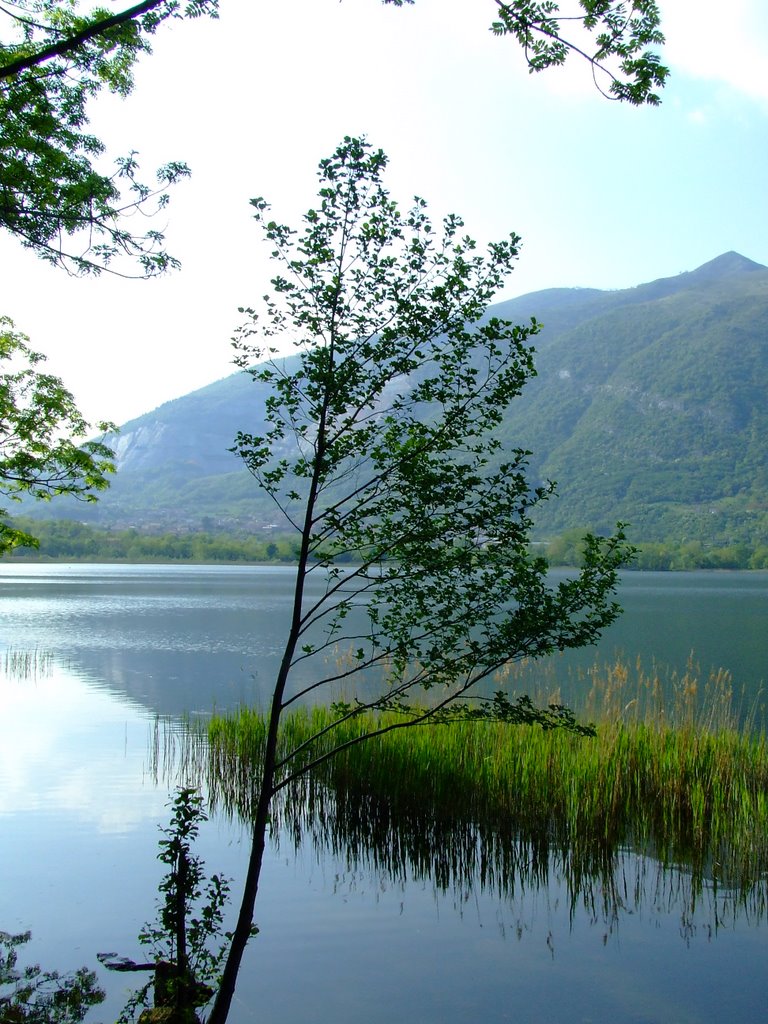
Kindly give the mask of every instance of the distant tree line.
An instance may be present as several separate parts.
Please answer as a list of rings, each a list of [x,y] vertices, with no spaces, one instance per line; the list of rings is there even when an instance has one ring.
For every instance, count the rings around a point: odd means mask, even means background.
[[[742,541],[720,546],[710,545],[698,540],[684,542],[636,542],[636,556],[629,568],[638,570],[673,571],[700,569],[768,569],[768,544],[761,542],[752,544]],[[580,564],[582,556],[582,539],[587,529],[577,528],[568,530],[551,540],[546,546],[545,554],[551,566],[575,566]]]
[[[732,569],[768,569],[768,545],[762,544],[753,547],[745,543],[738,543],[722,546],[708,546],[699,541],[692,541],[681,545],[667,544],[660,542],[646,543],[638,545],[638,554],[634,568],[644,570]]]
[[[134,529],[104,530],[74,520],[35,520],[19,517],[13,522],[16,528],[34,532],[39,541],[39,548],[19,547],[9,557],[18,560],[45,560],[152,562],[292,563],[296,561],[298,548],[293,537],[272,535],[262,538],[210,532],[181,533],[167,532],[154,534],[142,533]]]
[[[81,522],[69,520],[37,520],[18,516],[13,522],[14,528],[35,534],[41,540],[39,549],[20,547],[5,557],[20,560],[67,560],[78,561],[248,563],[293,564],[298,560],[298,546],[294,536],[285,534],[260,537],[215,531],[143,533],[134,528],[117,530],[100,529]],[[768,569],[768,544],[738,542],[723,546],[713,546],[694,540],[685,543],[665,542],[638,542],[636,557],[630,568],[640,570],[670,571],[700,569]],[[551,566],[577,566],[581,564],[584,528],[573,528],[537,548],[537,553],[543,553]],[[355,560],[350,552],[345,560]]]

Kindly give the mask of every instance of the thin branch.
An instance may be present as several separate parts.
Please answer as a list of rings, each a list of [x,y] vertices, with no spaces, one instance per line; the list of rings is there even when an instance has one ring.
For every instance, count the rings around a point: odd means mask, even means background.
[[[34,28],[57,35],[63,34],[59,30],[49,25],[36,22],[30,18],[19,13],[15,13],[4,5],[0,5],[0,10],[10,18],[20,24],[27,25]]]

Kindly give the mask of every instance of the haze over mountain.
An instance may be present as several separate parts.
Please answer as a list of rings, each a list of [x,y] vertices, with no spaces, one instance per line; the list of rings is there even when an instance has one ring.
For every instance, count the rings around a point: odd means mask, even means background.
[[[768,268],[730,251],[690,272],[617,291],[559,288],[536,292],[491,306],[490,313],[522,323],[533,315],[545,325],[536,342],[538,375],[511,406],[501,432],[507,445],[531,449],[530,480],[556,479],[559,496],[548,501],[537,518],[537,529],[543,536],[577,526],[609,531],[619,519],[630,523],[634,540],[768,541]],[[124,425],[116,442],[119,471],[110,491],[93,507],[60,500],[23,509],[29,514],[86,519],[104,524],[171,529],[259,529],[280,519],[236,457],[228,451],[238,430],[260,432],[266,390],[242,372],[175,400]]]

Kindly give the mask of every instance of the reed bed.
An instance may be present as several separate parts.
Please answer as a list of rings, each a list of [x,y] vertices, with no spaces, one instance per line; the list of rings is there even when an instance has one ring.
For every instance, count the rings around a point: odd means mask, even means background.
[[[524,866],[531,878],[553,854],[580,893],[586,875],[610,886],[617,860],[627,849],[651,855],[663,867],[679,867],[689,874],[694,893],[706,886],[738,892],[760,916],[765,912],[768,881],[768,751],[764,734],[735,705],[730,675],[720,671],[701,684],[693,664],[683,676],[659,681],[656,672],[618,662],[592,670],[585,705],[598,733],[594,738],[496,722],[468,721],[395,730],[344,749],[282,795],[275,808],[275,823],[315,838],[358,857],[378,857],[399,871],[405,862],[429,864],[433,874],[480,872],[493,882]],[[246,709],[185,733],[181,763],[203,765],[211,803],[248,818],[264,745],[265,725],[261,715]],[[281,751],[291,751],[334,723],[330,709],[300,709],[286,718],[281,736]],[[305,760],[399,718],[389,715],[361,716],[340,724],[308,747]],[[558,696],[549,688],[536,696],[545,701]]]

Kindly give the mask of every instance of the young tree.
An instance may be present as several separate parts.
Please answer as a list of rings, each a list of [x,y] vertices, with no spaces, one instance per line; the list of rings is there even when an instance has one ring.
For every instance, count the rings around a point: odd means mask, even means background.
[[[584,568],[573,578],[550,586],[544,560],[530,556],[528,540],[534,507],[552,493],[552,485],[530,486],[525,476],[527,451],[505,449],[497,435],[506,408],[534,372],[530,340],[540,325],[519,326],[483,313],[516,259],[519,239],[514,235],[480,254],[457,216],[448,216],[436,231],[420,198],[403,214],[381,183],[387,158],[360,139],[347,138],[320,166],[320,206],[307,212],[300,232],[269,219],[263,198],[252,201],[280,269],[261,316],[252,308],[235,341],[239,364],[273,387],[266,404],[266,435],[238,434],[236,449],[298,535],[299,553],[291,622],[271,701],[250,859],[239,918],[210,1023],[226,1020],[243,951],[250,933],[271,802],[280,791],[349,743],[333,734],[353,718],[366,724],[353,742],[362,742],[384,731],[452,717],[489,716],[553,726],[573,723],[560,709],[538,710],[526,698],[514,704],[502,692],[492,699],[475,698],[478,685],[510,661],[592,643],[619,612],[612,598],[618,568],[628,553],[621,530],[611,539],[586,538]],[[353,697],[336,706],[335,723],[291,750],[278,743],[282,715],[303,699],[329,700],[339,684]],[[314,682],[296,682],[294,670],[314,658]],[[326,656],[339,647],[349,650],[349,663],[328,667]],[[274,344],[291,340],[298,355],[279,360]],[[305,586],[313,575],[323,580],[321,597],[310,596]],[[378,711],[399,710],[398,725],[377,722]],[[351,553],[355,563],[338,564]]]
[[[158,857],[169,869],[159,886],[162,901],[158,908],[158,920],[154,923],[145,925],[139,936],[140,943],[151,948],[153,956],[149,963],[138,963],[111,953],[98,954],[98,958],[108,969],[135,972],[152,971],[153,978],[132,995],[118,1020],[118,1024],[128,1024],[135,1019],[137,1010],[146,1007],[138,1019],[143,1022],[161,1021],[165,1024],[199,1024],[196,1009],[210,1001],[227,945],[222,931],[223,909],[228,899],[229,881],[216,873],[206,878],[202,859],[191,852],[198,835],[200,823],[207,820],[201,796],[193,789],[180,787],[173,801],[173,811],[170,826],[164,829]],[[150,998],[150,989],[154,989],[154,999]]]
[[[95,493],[108,487],[107,474],[114,472],[113,451],[100,441],[81,442],[90,427],[79,412],[72,396],[58,377],[43,373],[38,368],[45,357],[28,348],[28,337],[15,331],[11,320],[0,316],[0,360],[7,361],[0,374],[0,495],[17,500],[22,492],[46,500],[57,494],[71,494],[88,501],[96,501]],[[0,508],[0,554],[19,545],[38,546],[35,538],[11,525],[7,520],[7,510]],[[111,424],[100,423],[100,430],[113,429]]]

